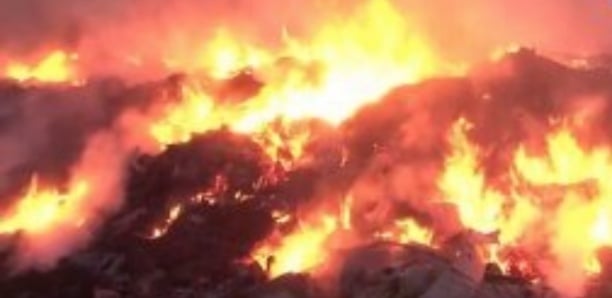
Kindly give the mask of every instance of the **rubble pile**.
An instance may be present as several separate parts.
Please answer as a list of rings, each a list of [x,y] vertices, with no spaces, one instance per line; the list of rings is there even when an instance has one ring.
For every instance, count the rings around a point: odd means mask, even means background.
[[[507,149],[499,143],[514,143],[526,137],[526,127],[549,127],[549,119],[562,114],[574,104],[567,99],[582,94],[598,93],[612,98],[612,73],[610,69],[572,69],[538,56],[530,51],[520,51],[495,64],[476,69],[468,78],[433,79],[416,85],[398,87],[381,100],[364,108],[348,121],[337,128],[321,125],[313,134],[305,154],[309,161],[287,170],[267,156],[260,144],[251,137],[222,129],[194,136],[187,142],[169,146],[159,155],[136,155],[131,162],[123,208],[104,224],[87,247],[62,260],[58,265],[47,271],[14,272],[11,268],[11,256],[17,234],[0,237],[0,297],[39,298],[309,298],[428,298],[445,297],[468,298],[563,297],[540,280],[518,274],[504,274],[497,264],[485,264],[479,256],[478,244],[486,238],[466,229],[446,236],[440,247],[378,241],[354,247],[337,255],[341,266],[335,277],[325,281],[307,272],[293,272],[270,280],[267,268],[251,259],[250,253],[278,224],[272,214],[280,210],[293,216],[320,194],[344,194],[358,180],[369,175],[385,176],[394,165],[431,161],[439,165],[447,146],[444,133],[460,115],[487,125],[477,125],[472,132],[473,139],[489,151],[483,171],[494,177],[499,169],[508,167]],[[609,251],[603,249],[599,257],[605,265],[600,277],[594,278],[587,291],[588,298],[610,297],[612,290],[612,258]],[[232,82],[242,87],[240,93],[227,86],[220,88],[227,101],[240,101],[256,92],[262,84],[242,73]],[[404,201],[394,206],[397,213],[409,214],[426,225],[434,225],[437,214],[424,212]],[[594,140],[611,139],[612,117],[601,117],[591,135]],[[415,141],[398,138],[406,129],[414,130]],[[391,163],[381,167],[375,166],[382,156],[390,156]],[[368,227],[364,219],[356,218],[355,229]],[[430,130],[427,139],[418,137],[423,126]],[[612,114],[612,105],[606,105],[601,114]],[[425,185],[421,191],[425,194],[434,186]],[[180,215],[168,220],[173,210]],[[285,228],[289,230],[295,223],[290,221]]]

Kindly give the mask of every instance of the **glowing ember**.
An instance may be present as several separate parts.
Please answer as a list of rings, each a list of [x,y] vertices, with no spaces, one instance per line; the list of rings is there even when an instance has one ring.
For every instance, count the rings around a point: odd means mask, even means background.
[[[153,228],[153,230],[147,238],[152,239],[156,239],[164,236],[172,225],[179,217],[181,215],[183,206],[181,205],[175,205],[170,209],[169,213],[164,222],[157,226]]]
[[[352,227],[352,207],[354,199],[352,194],[348,194],[344,199],[341,205],[340,211],[341,223],[341,227],[346,230],[350,230]]]

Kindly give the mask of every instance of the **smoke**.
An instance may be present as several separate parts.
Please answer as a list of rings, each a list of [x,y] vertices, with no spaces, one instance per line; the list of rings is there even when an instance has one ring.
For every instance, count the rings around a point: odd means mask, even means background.
[[[205,1],[195,0],[172,2],[158,0],[100,1],[63,0],[52,3],[38,0],[19,1],[8,0],[0,2],[0,66],[3,59],[22,59],[34,61],[50,49],[59,48],[80,54],[79,66],[85,75],[119,74],[125,77],[156,78],[167,74],[165,62],[178,59],[182,68],[194,62],[203,51],[207,41],[211,39],[218,29],[228,29],[244,43],[265,43],[271,45],[280,42],[283,27],[290,27],[297,33],[308,24],[315,23],[309,12],[315,13],[314,6],[297,1],[270,1],[258,2],[234,0],[230,1]]]
[[[81,159],[70,171],[71,180],[69,184],[73,186],[83,182],[87,184],[84,196],[74,206],[73,214],[68,214],[65,222],[61,222],[44,234],[24,234],[19,241],[13,261],[13,269],[19,271],[32,268],[41,269],[49,269],[55,266],[59,259],[85,246],[94,236],[98,228],[106,218],[119,208],[123,199],[125,165],[130,149],[124,147],[124,142],[111,132],[102,132],[93,135],[87,142]],[[71,221],[75,215],[81,217],[82,222],[75,226]]]
[[[0,90],[0,153],[3,157],[0,161],[0,213],[12,215],[2,223],[3,233],[20,230],[13,258],[13,269],[18,271],[31,268],[46,269],[53,267],[59,259],[87,244],[94,236],[100,224],[121,205],[123,196],[125,168],[129,163],[130,157],[136,152],[160,150],[146,131],[160,99],[159,94],[171,94],[176,86],[171,80],[128,86],[112,79],[91,82],[82,86],[20,86],[5,82]],[[22,211],[19,205],[29,193],[34,176],[39,183],[34,192],[46,194],[44,198],[33,198]],[[70,198],[64,202],[56,202],[58,195],[66,195]]]
[[[359,140],[352,151],[357,152],[371,146],[366,144],[377,144],[380,148],[360,171],[351,191],[355,198],[354,214],[364,214],[356,218],[358,226],[369,227],[386,225],[399,218],[407,217],[414,218],[424,226],[433,227],[440,236],[447,236],[460,229],[459,223],[442,203],[435,202],[438,196],[436,181],[443,168],[444,157],[447,152],[447,132],[453,123],[470,104],[473,99],[469,84],[464,80],[450,80],[430,81],[416,87],[403,87],[393,91],[381,100],[381,104],[364,110],[350,121],[345,129],[349,131],[356,131],[355,139]]]
[[[521,0],[517,1],[506,1],[502,0],[492,1],[481,0],[468,2],[451,0],[432,1],[406,0],[400,4],[407,13],[409,18],[414,18],[415,25],[425,30],[427,36],[451,57],[480,59],[497,48],[514,44],[518,44],[554,53],[575,54],[595,54],[612,49],[612,34],[608,31],[612,24],[612,5],[607,1],[594,0],[582,1],[565,0],[561,1],[552,0],[536,1]]]
[[[284,30],[299,38],[311,35],[327,20],[350,15],[353,8],[366,1],[337,1],[328,3],[272,0],[254,2],[237,0],[213,1],[194,0],[175,2],[157,0],[107,1],[62,0],[51,3],[42,0],[3,0],[0,5],[0,56],[31,59],[52,48],[63,48],[80,54],[80,66],[85,74],[113,73],[128,76],[159,76],[170,59],[185,69],[206,50],[205,46],[219,28],[227,29],[244,44],[260,44],[272,49],[281,44]],[[575,1],[571,0],[519,1],[472,1],[468,3],[452,0],[425,1],[421,0],[392,1],[413,31],[424,35],[439,52],[440,56],[452,62],[469,62],[482,59],[495,50],[514,44],[532,46],[547,52],[569,54],[594,54],[612,49],[612,35],[608,30],[612,25],[612,7],[604,0]]]
[[[93,84],[83,88],[25,88],[8,84],[0,92],[2,101],[0,121],[0,150],[4,158],[0,161],[0,194],[5,196],[12,191],[11,186],[19,186],[23,180],[28,180],[34,172],[43,176],[66,177],[68,167],[77,161],[84,146],[86,137],[98,128],[110,125],[120,105],[113,102],[112,98],[117,91],[124,88],[110,84]]]
[[[374,106],[362,110],[343,128],[353,138],[348,141],[352,157],[359,156],[359,152],[376,144],[376,151],[359,171],[350,192],[353,198],[354,228],[366,230],[391,224],[399,218],[408,217],[435,231],[440,240],[466,228],[486,229],[487,221],[482,215],[491,190],[498,191],[507,209],[502,212],[509,223],[502,226],[501,238],[514,236],[518,227],[517,245],[534,257],[547,282],[569,296],[576,296],[583,291],[587,275],[575,268],[588,257],[592,243],[579,241],[589,229],[597,209],[584,193],[592,190],[594,181],[577,184],[534,184],[525,188],[512,181],[515,170],[515,155],[520,145],[534,154],[549,154],[546,141],[555,130],[565,125],[577,129],[579,143],[585,146],[609,145],[609,135],[599,132],[610,125],[601,121],[610,106],[610,93],[604,82],[611,79],[608,74],[596,80],[585,72],[571,70],[560,65],[525,52],[518,52],[466,79],[429,81],[412,87],[402,87],[392,92]],[[439,184],[450,162],[466,157],[465,149],[451,142],[449,135],[456,121],[464,117],[473,127],[464,131],[466,140],[473,144],[474,164],[459,162],[461,172],[456,175],[457,189],[449,191]],[[483,203],[467,204],[476,210],[470,215],[477,218],[459,218],[457,205],[473,200]],[[526,195],[513,203],[515,191]],[[565,119],[563,123],[555,123],[550,119]],[[454,200],[460,201],[453,206],[448,205]]]
[[[58,212],[59,216],[65,217],[49,223],[44,233],[27,233],[20,234],[12,259],[12,270],[16,272],[31,269],[46,270],[54,268],[60,259],[85,247],[94,239],[102,224],[122,206],[126,184],[127,167],[135,153],[157,150],[148,136],[142,134],[142,130],[150,120],[148,115],[132,108],[127,108],[117,113],[117,119],[107,127],[98,127],[87,134],[79,135],[80,140],[72,140],[83,144],[78,148],[69,148],[76,159],[73,164],[68,163],[61,165],[66,168],[57,168],[66,171],[68,181],[64,183],[70,193],[83,186],[83,191],[71,197],[69,202],[64,202],[65,212]],[[51,137],[57,137],[70,131],[50,131]],[[30,162],[36,159],[23,155]]]
[[[297,37],[311,35],[329,16],[350,15],[351,9],[360,4],[345,0],[323,5],[315,1],[166,1],[160,0],[108,1],[62,0],[51,2],[43,0],[2,0],[0,7],[0,56],[32,58],[51,48],[63,48],[80,54],[79,67],[86,75],[120,74],[126,77],[166,75],[167,60],[178,59],[181,67],[196,59],[218,28],[228,29],[247,44],[260,44],[272,48],[280,46],[283,30]],[[84,228],[64,227],[37,239],[22,236],[15,258],[17,268],[49,268],[65,255],[85,245],[94,235],[101,222],[121,205],[125,166],[133,150],[150,147],[148,136],[142,133],[147,129],[148,117],[141,111],[127,107],[149,104],[160,90],[153,85],[131,88],[116,82],[96,82],[75,88],[58,87],[24,88],[8,84],[0,87],[0,198],[14,198],[34,173],[69,186],[84,178],[90,187],[85,196],[86,203],[76,209],[87,218]],[[403,100],[387,101],[367,119],[358,118],[344,127],[349,134],[356,131],[359,136],[348,141],[352,154],[359,155],[376,143],[390,150],[362,165],[354,187],[358,209],[368,209],[373,201],[382,206],[372,221],[393,219],[401,212],[415,217],[424,225],[433,225],[444,212],[429,202],[439,196],[435,179],[440,173],[447,148],[446,132],[461,113],[476,125],[469,138],[490,153],[482,163],[487,179],[494,181],[497,173],[508,169],[508,154],[520,142],[541,137],[537,134],[547,130],[548,118],[564,108],[557,105],[569,96],[556,98],[550,86],[567,86],[568,80],[556,81],[554,76],[548,82],[525,71],[513,69],[513,82],[498,88],[485,82],[458,81],[431,83],[411,92],[394,94]],[[394,3],[406,18],[407,25],[415,28],[448,60],[461,62],[481,59],[499,47],[517,43],[536,47],[549,52],[594,53],[612,49],[612,10],[605,1],[546,0],[542,1],[452,1],[402,0]],[[448,226],[435,228],[450,231],[458,225],[455,218]],[[573,259],[562,260],[566,272]],[[501,135],[508,146],[497,146]],[[556,72],[556,70],[537,70],[538,74]],[[405,97],[414,98],[411,104],[405,105]],[[539,65],[540,61],[526,61],[528,65]],[[491,96],[497,100],[485,102],[485,96]],[[558,284],[570,278],[562,275]],[[435,96],[435,101],[421,99]]]

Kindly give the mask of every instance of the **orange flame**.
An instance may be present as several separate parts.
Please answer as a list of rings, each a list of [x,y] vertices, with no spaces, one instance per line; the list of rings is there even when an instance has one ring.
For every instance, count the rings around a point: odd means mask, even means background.
[[[452,146],[453,151],[447,159],[444,172],[440,179],[439,184],[440,189],[444,192],[446,199],[452,203],[457,207],[462,222],[466,227],[485,233],[496,231],[500,228],[500,224],[499,220],[503,198],[501,194],[487,187],[484,175],[479,170],[479,153],[477,148],[470,143],[465,133],[470,128],[470,124],[464,119],[459,119],[452,128],[449,140]]]
[[[341,227],[346,230],[350,230],[352,227],[352,207],[354,199],[353,195],[349,193],[344,199],[340,207],[340,211]]]
[[[425,245],[433,245],[433,231],[422,226],[414,220],[409,218],[397,219],[391,228],[375,233],[373,237],[385,240],[393,241],[406,244],[409,243],[417,243]]]
[[[310,36],[298,38],[283,30],[283,44],[274,49],[242,42],[241,36],[220,27],[198,56],[165,57],[166,67],[205,72],[208,76],[205,82],[192,78],[182,83],[179,101],[164,106],[162,115],[153,121],[148,132],[161,146],[188,141],[194,134],[225,127],[235,132],[251,134],[271,158],[289,170],[306,151],[305,147],[313,136],[312,132],[297,125],[299,121],[313,118],[336,126],[395,86],[418,81],[436,74],[453,74],[462,72],[461,65],[446,65],[421,34],[386,0],[369,0],[351,16],[335,18],[321,26]],[[602,268],[594,254],[598,248],[612,244],[612,187],[608,180],[612,175],[612,156],[608,147],[584,148],[568,128],[561,128],[546,137],[545,154],[532,156],[523,144],[515,151],[503,190],[489,183],[480,163],[485,153],[468,138],[472,124],[461,118],[451,129],[447,139],[451,147],[436,185],[443,200],[455,206],[463,227],[486,233],[499,231],[499,242],[488,248],[490,261],[506,264],[501,252],[506,246],[522,243],[525,239],[539,237],[551,248],[559,272],[555,283],[569,283],[587,273],[598,273]],[[253,253],[260,263],[268,265],[272,277],[285,273],[311,270],[322,264],[328,256],[324,245],[337,230],[354,230],[352,208],[355,198],[351,192],[343,201],[337,213],[316,210],[305,220],[277,210],[272,216],[279,225],[298,221],[298,228],[286,235],[274,235]],[[81,180],[71,184],[67,192],[40,188],[35,176],[27,193],[0,221],[0,233],[22,232],[37,235],[63,225],[80,225],[84,222],[78,215],[81,201],[88,193],[90,184]],[[75,82],[77,75],[71,64],[78,56],[60,50],[51,52],[35,64],[9,62],[4,75],[19,81],[58,82]],[[434,231],[409,218],[401,218],[365,237],[433,245]],[[250,69],[255,77],[264,83],[258,93],[240,102],[220,102],[214,87],[243,69]],[[183,212],[182,204],[171,207],[166,219],[152,230],[150,238],[162,237]],[[203,192],[193,198],[193,202],[215,204],[215,197]],[[531,265],[522,260],[516,266],[525,271]],[[236,200],[246,199],[243,193],[235,193]],[[552,207],[546,203],[552,200],[560,201]],[[585,272],[573,270],[578,263]],[[275,261],[267,262],[271,255]]]
[[[611,223],[607,220],[611,217],[612,192],[607,179],[612,176],[612,155],[607,147],[584,149],[568,128],[562,128],[546,136],[546,153],[541,156],[530,156],[524,146],[520,146],[514,155],[513,172],[507,174],[511,178],[507,189],[502,191],[488,184],[479,168],[479,149],[471,144],[466,134],[470,128],[469,123],[462,119],[454,125],[449,138],[452,149],[451,155],[447,158],[444,171],[439,181],[439,186],[446,198],[456,206],[463,224],[467,227],[483,232],[500,231],[500,246],[489,247],[490,261],[505,263],[498,253],[505,245],[520,244],[524,237],[539,237],[541,241],[547,241],[555,254],[557,270],[551,279],[557,284],[575,284],[589,273],[597,273],[601,269],[595,256],[596,250],[603,246],[612,244]],[[556,198],[561,202],[556,207],[545,202]],[[582,264],[583,274],[574,269],[576,263]],[[516,265],[518,269],[531,267],[523,262]],[[549,240],[543,235],[547,230],[553,233]],[[541,223],[540,230],[532,228],[535,223]]]
[[[519,149],[515,161],[516,168],[526,180],[535,185],[546,185],[585,186],[569,188],[562,195],[562,205],[550,218],[556,223],[554,245],[560,254],[568,254],[564,257],[568,267],[570,262],[575,261],[580,262],[585,270],[597,272],[599,267],[595,258],[595,251],[602,246],[612,244],[611,224],[608,219],[612,214],[612,189],[608,181],[612,174],[612,156],[608,147],[599,147],[588,150],[583,149],[576,139],[568,129],[563,129],[550,135],[547,141],[548,156],[544,158],[528,156],[523,148]]]
[[[304,272],[310,270],[324,262],[327,256],[324,246],[329,237],[339,226],[339,222],[335,216],[327,214],[323,214],[315,220],[311,222],[302,223],[295,231],[287,235],[278,235],[276,241],[268,241],[256,250],[254,257],[263,267],[268,267],[270,277],[275,277],[287,273],[291,273]]]
[[[68,82],[72,81],[76,82],[76,75],[70,64],[79,58],[76,54],[70,54],[60,50],[55,50],[48,54],[38,62],[33,65],[19,62],[10,62],[6,67],[5,75],[8,77],[21,82],[26,81],[32,81],[53,83]]]
[[[38,183],[38,177],[33,177],[28,190],[26,194],[17,202],[16,206],[0,219],[0,234],[5,233],[10,233],[21,232],[34,235],[43,234],[49,231],[55,230],[58,226],[70,225],[79,226],[84,223],[78,212],[80,204],[88,192],[88,184],[84,181],[78,181],[71,186],[68,191],[64,193],[54,189],[41,189]]]
[[[225,126],[236,132],[269,134],[269,124],[279,119],[287,123],[298,120],[314,118],[336,125],[351,116],[361,107],[378,99],[392,87],[416,81],[435,74],[461,72],[458,67],[441,63],[425,39],[415,30],[387,0],[370,0],[350,17],[337,19],[323,25],[309,38],[294,38],[285,32],[283,48],[279,49],[266,49],[241,43],[239,36],[232,35],[230,31],[220,29],[208,45],[197,65],[206,70],[216,79],[227,78],[241,69],[249,68],[265,83],[259,93],[244,103],[219,104],[210,90],[198,82],[188,82],[183,89],[182,102],[170,107],[167,115],[158,120],[151,130],[152,135],[163,145],[184,141],[190,138],[191,134]],[[185,64],[175,61],[179,65]]]

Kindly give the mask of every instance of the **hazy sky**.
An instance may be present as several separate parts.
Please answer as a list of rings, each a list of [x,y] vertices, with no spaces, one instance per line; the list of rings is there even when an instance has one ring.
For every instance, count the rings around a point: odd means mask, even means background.
[[[332,4],[335,10],[343,10],[364,0],[307,1],[285,0],[186,0],[179,1],[145,0],[0,0],[0,53],[21,55],[41,46],[81,47],[85,43],[94,43],[98,47],[118,48],[122,46],[136,48],[149,46],[152,40],[167,39],[169,44],[176,40],[200,39],[207,30],[221,23],[229,23],[254,32],[255,36],[268,36],[284,25],[295,31],[300,31],[328,13]],[[609,0],[390,0],[437,43],[448,49],[462,48],[456,53],[461,56],[461,52],[486,50],[492,45],[516,42],[550,50],[574,52],[593,51],[612,49],[612,6]]]

